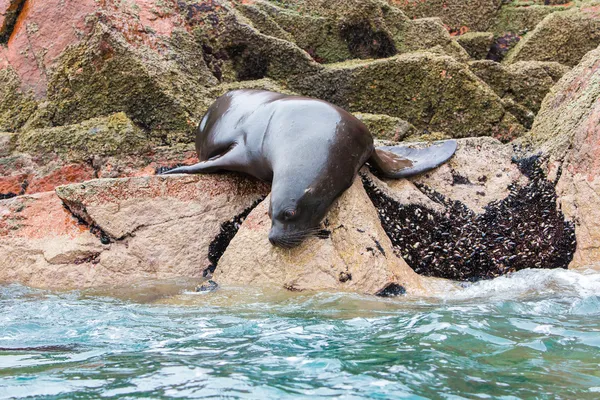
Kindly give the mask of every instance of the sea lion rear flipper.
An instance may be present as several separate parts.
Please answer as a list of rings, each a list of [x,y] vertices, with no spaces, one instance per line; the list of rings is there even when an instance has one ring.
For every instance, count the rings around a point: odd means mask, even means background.
[[[369,160],[370,165],[381,171],[387,178],[403,178],[415,175],[430,170],[439,166],[451,158],[455,152],[457,147],[457,143],[454,139],[441,142],[437,142],[427,147],[413,147],[414,144],[402,146],[385,146],[377,147]]]

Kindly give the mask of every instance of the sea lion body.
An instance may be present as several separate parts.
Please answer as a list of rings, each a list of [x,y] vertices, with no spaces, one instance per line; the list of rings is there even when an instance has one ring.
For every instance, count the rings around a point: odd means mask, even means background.
[[[350,187],[359,170],[367,161],[389,177],[400,177],[414,174],[438,165],[452,155],[456,147],[446,145],[433,160],[420,161],[418,157],[411,159],[402,156],[410,153],[424,156],[427,149],[416,150],[404,147],[375,148],[372,137],[367,127],[353,115],[336,106],[321,100],[260,90],[234,90],[220,97],[210,107],[201,121],[196,132],[196,148],[200,162],[191,166],[177,168],[165,173],[206,173],[224,170],[243,172],[262,180],[272,182],[271,203],[269,208],[272,224],[269,239],[273,244],[283,247],[292,247],[298,244],[307,236],[317,231],[320,223],[334,200]]]

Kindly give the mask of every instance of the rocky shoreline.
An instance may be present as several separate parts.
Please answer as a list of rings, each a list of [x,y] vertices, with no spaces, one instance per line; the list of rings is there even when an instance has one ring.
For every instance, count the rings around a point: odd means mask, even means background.
[[[600,267],[600,100],[600,2],[585,0],[566,2],[478,0],[468,1],[323,1],[189,1],[79,2],[52,0],[41,3],[15,0],[0,3],[0,282],[60,289],[126,285],[146,280],[208,277],[224,285],[268,285],[293,290],[343,290],[380,295],[427,293],[439,278],[470,281],[490,278],[525,268],[565,268]],[[267,242],[269,186],[241,175],[154,176],[163,169],[196,162],[192,131],[208,106],[225,91],[241,87],[266,89],[323,98],[356,114],[380,141],[418,141],[457,137],[460,146],[453,160],[429,173],[407,180],[383,181],[364,168],[354,184],[332,207],[320,234],[293,251],[275,249]]]

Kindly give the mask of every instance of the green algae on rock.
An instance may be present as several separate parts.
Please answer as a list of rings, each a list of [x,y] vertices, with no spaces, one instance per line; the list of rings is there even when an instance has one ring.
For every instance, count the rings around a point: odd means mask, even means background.
[[[133,123],[123,112],[106,117],[96,118],[85,121],[79,124],[67,125],[51,128],[33,129],[19,134],[17,138],[16,150],[32,154],[56,154],[66,161],[85,161],[97,156],[104,156],[134,154],[138,154],[148,150],[151,144],[147,134],[137,127]]]
[[[535,60],[540,61],[554,61],[570,66],[576,65],[586,53],[596,48],[600,43],[600,11],[590,7],[590,9],[575,9],[563,12],[549,14],[509,52],[505,59],[505,63],[513,63],[519,61]]]
[[[494,39],[493,33],[489,32],[467,32],[467,33],[454,37],[458,44],[462,46],[473,59],[482,59],[486,58],[488,54]]]
[[[217,82],[204,65],[204,71],[200,68],[194,68],[195,72],[183,71],[175,63],[161,59],[152,51],[143,51],[133,48],[118,34],[99,23],[95,34],[87,41],[66,51],[62,56],[50,80],[48,89],[49,113],[53,126],[76,123],[92,118],[117,112],[123,111],[137,124],[147,129],[156,137],[163,137],[165,131],[187,131],[193,128],[198,117],[196,108],[200,101],[199,94],[202,87],[213,85]]]
[[[295,77],[287,82],[290,88],[302,94],[322,99],[333,103],[352,112],[365,112],[389,115],[407,120],[418,129],[423,130],[444,132],[454,137],[481,136],[495,136],[505,140],[519,136],[523,133],[523,127],[504,109],[501,99],[463,64],[450,57],[424,52],[422,53],[410,53],[386,59],[370,61],[356,61],[330,65],[322,72],[314,75]]]
[[[402,9],[410,18],[439,17],[448,26],[451,31],[458,31],[463,29],[478,31],[483,31],[487,30],[497,14],[501,4],[501,0],[429,0],[425,1],[421,0],[388,0],[388,2]]]
[[[407,137],[416,133],[415,127],[411,124],[399,118],[383,114],[355,113],[353,114],[365,124],[375,139],[395,141],[402,141]]]
[[[525,127],[530,128],[533,122],[533,118],[538,111],[545,96],[559,79],[570,69],[566,66],[555,62],[528,61],[511,64],[507,66],[490,60],[480,60],[469,63],[471,71],[485,82],[502,98],[506,108],[510,110]]]
[[[21,83],[17,74],[14,70],[10,68],[0,70],[0,131],[8,131],[13,132],[19,130],[26,122],[29,118],[37,109],[37,102],[32,94],[23,92],[21,88]]]

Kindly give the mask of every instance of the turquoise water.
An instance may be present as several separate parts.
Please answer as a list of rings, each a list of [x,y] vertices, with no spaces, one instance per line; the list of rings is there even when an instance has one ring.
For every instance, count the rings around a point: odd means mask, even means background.
[[[0,398],[96,399],[225,397],[230,398],[420,398],[549,398],[600,398],[600,274],[555,270],[528,270],[491,281],[483,282],[433,298],[407,298],[385,299],[337,293],[299,294],[227,288],[208,294],[185,293],[185,286],[140,287],[127,293],[118,291],[116,300],[101,293],[77,292],[59,293],[34,290],[19,286],[0,286],[0,348],[34,348],[0,351]]]

